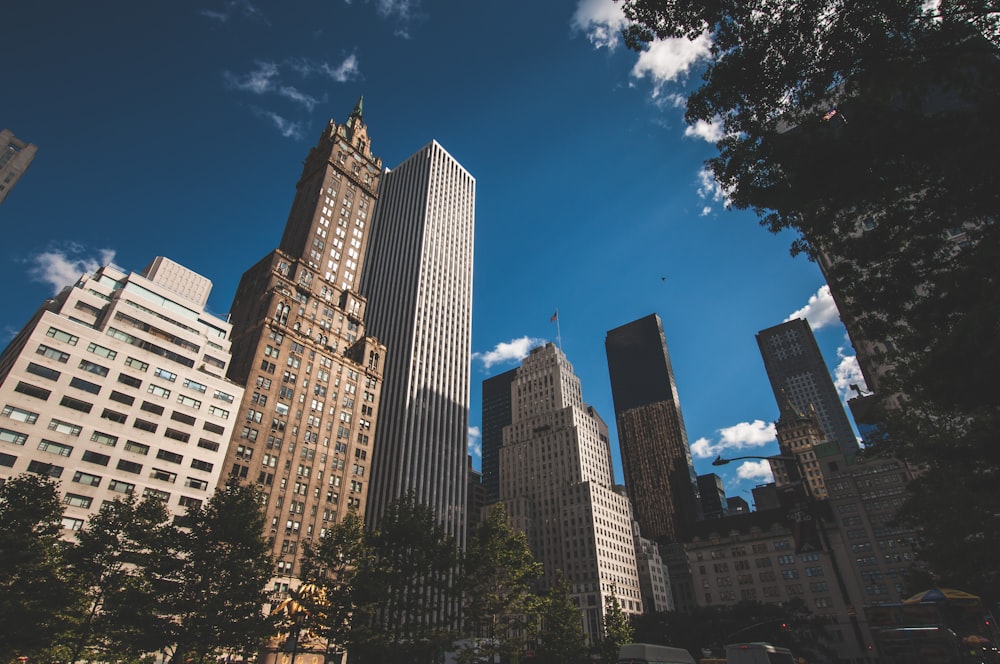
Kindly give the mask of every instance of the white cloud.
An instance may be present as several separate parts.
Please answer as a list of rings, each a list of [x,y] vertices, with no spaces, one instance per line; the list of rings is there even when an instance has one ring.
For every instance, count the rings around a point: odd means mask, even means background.
[[[715,203],[720,203],[728,209],[731,205],[730,195],[715,178],[713,172],[709,169],[704,167],[699,170],[698,175],[699,187],[698,185],[697,194],[702,200]],[[706,216],[712,212],[712,208],[709,204],[702,208],[701,216]]]
[[[81,275],[92,273],[102,266],[112,262],[116,252],[110,249],[99,249],[97,257],[82,255],[85,250],[81,245],[71,244],[62,250],[56,249],[47,251],[31,256],[26,260],[29,264],[28,273],[32,280],[49,284],[52,288],[53,294],[57,294],[65,287],[74,284]]]
[[[632,70],[631,75],[638,80],[648,76],[654,83],[653,97],[656,98],[662,95],[664,84],[684,79],[694,65],[709,58],[712,43],[707,31],[693,41],[683,38],[671,38],[652,42],[640,55]]]
[[[858,395],[851,387],[851,385],[856,385],[864,392],[868,391],[864,378],[857,361],[856,355],[847,355],[844,347],[841,347],[836,350],[840,361],[834,372],[834,382],[843,401]]]
[[[237,16],[266,23],[268,22],[262,13],[253,3],[248,0],[229,0],[223,4],[223,9],[219,10],[214,10],[206,9],[199,12],[204,17],[223,23],[228,23],[230,19]]]
[[[490,369],[493,365],[514,360],[519,361],[525,358],[532,348],[544,343],[544,340],[525,336],[511,341],[498,343],[493,350],[483,353],[473,353],[473,359],[479,359],[483,364],[485,369]]]
[[[815,294],[810,297],[806,305],[788,316],[785,322],[798,318],[805,318],[814,331],[824,327],[838,323],[840,319],[838,310],[830,292],[829,286],[824,284]]]
[[[479,427],[475,426],[469,426],[468,431],[468,452],[474,456],[481,458],[482,454],[481,435],[481,431]]]
[[[708,122],[700,119],[693,125],[688,125],[685,129],[684,135],[687,137],[693,137],[700,138],[710,143],[714,144],[720,141],[724,137],[722,119],[712,122]]]
[[[697,458],[709,458],[727,453],[738,452],[762,447],[776,440],[776,435],[774,425],[758,419],[751,422],[743,422],[718,430],[719,438],[714,442],[707,438],[700,438],[691,445],[692,454]]]
[[[301,91],[293,86],[282,83],[280,79],[280,70],[278,64],[270,61],[257,61],[256,69],[242,76],[239,76],[227,71],[223,74],[227,84],[234,89],[258,95],[272,94],[283,97],[303,106],[311,112],[318,102],[316,98]],[[297,71],[302,72],[298,65],[288,65]]]
[[[354,79],[358,77],[360,72],[358,60],[355,54],[351,54],[344,59],[338,66],[332,66],[327,63],[323,63],[322,71],[334,81],[343,83]]]
[[[751,480],[763,483],[768,483],[774,481],[770,463],[764,459],[757,461],[747,461],[742,463],[737,470],[737,477],[742,480]]]
[[[297,139],[303,138],[303,126],[298,122],[291,121],[276,113],[266,110],[257,108],[253,110],[260,117],[270,120],[272,124],[276,127],[283,137]]]
[[[574,29],[584,33],[595,48],[607,48],[613,51],[621,42],[621,31],[628,23],[619,3],[609,0],[580,0],[570,24]]]

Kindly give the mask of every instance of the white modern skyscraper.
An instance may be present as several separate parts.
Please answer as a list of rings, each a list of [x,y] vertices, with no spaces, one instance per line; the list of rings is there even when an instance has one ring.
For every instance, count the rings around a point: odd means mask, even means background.
[[[375,435],[374,458],[368,498],[368,522],[374,526],[389,503],[411,490],[421,503],[433,506],[446,529],[464,545],[466,516],[467,439],[470,381],[473,257],[475,205],[475,179],[435,140],[394,168],[383,173],[359,290],[368,302],[366,317],[369,332],[387,346],[378,430]]]
[[[580,381],[562,351],[552,343],[533,349],[518,370],[511,386],[511,420],[503,429],[503,444],[500,450],[500,500],[505,504],[513,526],[525,532],[534,556],[543,564],[545,585],[551,586],[561,573],[582,613],[585,630],[592,643],[602,639],[605,602],[613,593],[626,613],[637,614],[643,610],[637,564],[632,511],[628,497],[614,490],[608,429],[595,410],[583,402]]]

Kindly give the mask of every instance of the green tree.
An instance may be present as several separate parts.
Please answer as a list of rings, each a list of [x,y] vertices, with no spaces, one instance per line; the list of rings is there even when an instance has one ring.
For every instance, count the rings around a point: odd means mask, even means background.
[[[1000,107],[1000,14],[996,2],[887,0],[861,6],[826,0],[766,7],[737,0],[622,0],[623,9],[632,22],[625,34],[631,47],[642,49],[655,38],[711,36],[712,48],[701,84],[688,98],[686,119],[721,124],[724,136],[708,165],[736,208],[754,210],[768,230],[798,233],[792,249],[821,261],[853,340],[879,343],[875,356],[890,368],[885,375],[869,376],[885,403],[880,451],[923,465],[927,474],[915,483],[903,519],[921,531],[924,558],[940,578],[957,581],[993,600],[1000,599],[1000,579],[987,551],[1000,546],[999,497],[989,489],[1000,477],[1000,459],[994,433],[1000,424],[1000,386],[991,378],[1000,370],[998,270],[1000,259],[1000,175],[980,164],[991,163],[1000,148],[994,120]],[[968,518],[953,520],[948,509],[921,510],[934,505],[966,511]]]
[[[362,657],[362,661],[383,664],[398,662],[432,662],[454,642],[459,595],[456,580],[458,560],[456,543],[440,524],[433,509],[418,502],[414,494],[409,493],[389,505],[380,519],[377,530],[369,535],[372,555],[358,571],[355,584],[357,602],[352,631],[352,652]]]
[[[542,565],[535,560],[524,533],[512,528],[503,504],[499,502],[469,540],[464,562],[465,620],[467,631],[479,639],[475,652],[476,657],[492,658],[497,654],[504,661],[517,661],[520,655],[534,638],[540,616],[541,600],[534,591],[535,584],[542,574]]]
[[[68,625],[68,614],[76,602],[77,593],[64,569],[67,544],[60,540],[63,509],[58,497],[56,484],[46,477],[30,474],[24,474],[7,480],[0,487],[0,635],[0,662],[9,662],[19,656],[36,657],[46,655],[47,649]]]
[[[363,520],[356,512],[349,512],[341,521],[328,528],[316,545],[305,542],[301,568],[301,578],[304,585],[313,588],[309,593],[298,593],[292,598],[304,611],[298,619],[286,614],[279,626],[285,633],[297,629],[306,634],[326,641],[328,645],[346,649],[351,641],[351,622],[356,606],[356,581],[359,570],[369,567],[371,554]]]
[[[172,587],[170,613],[173,621],[171,662],[184,662],[188,657],[199,663],[223,650],[235,651],[249,657],[259,649],[263,639],[273,633],[271,622],[263,613],[263,606],[267,600],[266,585],[274,571],[270,548],[263,535],[265,520],[257,488],[231,482],[215,493],[206,505],[191,508],[184,522],[186,527],[180,536],[178,566],[171,574]]]
[[[147,498],[140,502],[133,494],[104,505],[77,534],[77,544],[69,554],[70,571],[83,592],[73,627],[67,635],[68,653],[66,661],[75,662],[83,658],[104,661],[128,661],[169,645],[168,619],[162,616],[163,588],[154,581],[163,574],[165,562],[172,557],[176,531],[169,525],[166,507],[160,500]]]
[[[585,636],[582,624],[582,615],[579,609],[571,600],[569,586],[561,575],[556,583],[549,590],[545,598],[544,611],[537,650],[538,661],[554,664],[576,664],[582,661],[586,655]]]
[[[634,628],[624,612],[616,595],[616,586],[612,585],[611,593],[605,598],[604,634],[600,646],[601,660],[607,664],[614,664],[618,661],[618,657],[621,646],[633,642]]]

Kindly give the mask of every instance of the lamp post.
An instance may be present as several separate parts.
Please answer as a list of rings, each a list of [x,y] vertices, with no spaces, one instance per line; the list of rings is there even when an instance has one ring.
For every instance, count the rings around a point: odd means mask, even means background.
[[[831,545],[822,518],[814,509],[814,502],[812,493],[799,457],[794,455],[754,456],[742,456],[726,459],[718,455],[712,463],[713,467],[726,465],[733,461],[746,460],[768,460],[793,461],[797,479],[789,471],[789,480],[803,488],[804,504],[801,509],[796,499],[795,508],[791,516],[794,523],[799,527],[806,521],[813,521],[816,525],[821,550],[828,555],[845,606],[848,610],[848,617],[858,646],[866,661],[868,660],[867,651],[856,613],[853,609],[852,601],[837,558]]]

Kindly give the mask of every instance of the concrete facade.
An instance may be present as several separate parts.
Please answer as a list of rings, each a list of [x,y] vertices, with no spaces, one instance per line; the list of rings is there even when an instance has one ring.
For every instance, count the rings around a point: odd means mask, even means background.
[[[235,424],[244,389],[224,378],[230,359],[230,324],[203,309],[211,282],[167,259],[159,258],[141,274],[126,272],[109,265],[81,278],[43,306],[0,356],[0,478],[30,471],[59,479],[66,510],[63,524],[68,533],[82,527],[87,517],[97,512],[104,502],[131,493],[162,499],[173,516],[184,515],[188,507],[203,504],[219,482],[226,448]],[[170,282],[177,277],[200,283],[204,297],[190,297],[177,293]]]
[[[3,128],[0,132],[0,205],[5,200],[10,191],[18,182],[33,161],[37,148],[34,144],[28,143],[15,137],[11,131]]]
[[[411,490],[418,501],[433,508],[445,529],[464,547],[467,519],[467,453],[470,389],[473,260],[476,181],[438,142],[432,142],[382,176],[366,262],[361,273],[361,291],[368,299],[368,329],[390,348],[386,360],[381,417],[375,443],[367,523],[374,527],[388,505]]]
[[[511,386],[512,422],[503,429],[503,445],[500,450],[500,500],[505,504],[513,526],[525,532],[532,551],[544,568],[543,586],[549,587],[562,575],[570,586],[571,595],[581,610],[585,632],[592,643],[602,640],[605,601],[614,593],[626,614],[637,614],[644,611],[638,573],[631,506],[627,497],[613,486],[607,427],[595,411],[583,402],[580,382],[563,353],[552,343],[533,349],[518,370]]]

